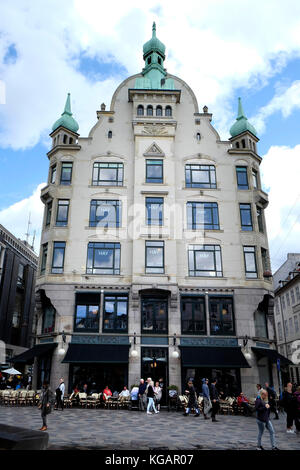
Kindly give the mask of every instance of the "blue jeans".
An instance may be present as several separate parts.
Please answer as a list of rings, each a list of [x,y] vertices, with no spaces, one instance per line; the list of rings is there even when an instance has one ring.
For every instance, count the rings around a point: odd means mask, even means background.
[[[272,421],[265,422],[259,421],[261,420],[256,419],[258,426],[259,431],[258,436],[258,446],[261,446],[262,434],[263,436],[264,428],[266,427],[270,434],[270,439],[272,448],[275,447],[276,447],[275,434],[273,426],[271,422]]]
[[[149,412],[153,407],[155,413],[157,411],[155,407],[153,398],[149,397],[148,400],[147,412]]]

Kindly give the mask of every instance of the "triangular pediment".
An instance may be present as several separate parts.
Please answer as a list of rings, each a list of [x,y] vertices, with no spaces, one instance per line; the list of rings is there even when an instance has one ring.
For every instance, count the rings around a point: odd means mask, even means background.
[[[153,142],[149,148],[146,151],[143,155],[146,156],[155,156],[164,157],[165,155],[165,154],[156,143],[157,142]]]

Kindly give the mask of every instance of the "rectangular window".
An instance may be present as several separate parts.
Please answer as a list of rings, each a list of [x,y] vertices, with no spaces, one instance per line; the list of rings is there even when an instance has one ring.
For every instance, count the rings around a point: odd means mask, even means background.
[[[63,273],[64,267],[65,248],[66,244],[65,242],[54,242],[53,247],[52,270],[51,268],[51,273],[58,274]]]
[[[57,210],[56,225],[57,226],[67,226],[68,222],[69,202],[69,200],[58,200]]]
[[[245,270],[246,278],[256,278],[258,277],[257,273],[256,254],[256,250],[254,246],[244,246],[243,248],[244,254]]]
[[[263,209],[257,206],[256,207],[257,220],[258,224],[259,232],[264,233],[263,213]]]
[[[72,176],[72,171],[73,163],[69,162],[62,162],[61,171],[60,185],[69,185],[71,184]]]
[[[278,337],[281,342],[283,339],[283,335],[281,322],[278,322],[277,325],[278,333]]]
[[[300,301],[300,291],[299,286],[295,286],[297,287],[295,288],[297,301]]]
[[[146,273],[160,274],[164,274],[164,242],[158,241],[147,241],[145,246],[146,250]]]
[[[146,162],[146,183],[163,183],[163,160],[151,160],[147,159]]]
[[[244,190],[248,190],[249,189],[247,171],[247,167],[236,167],[237,185],[238,189]]]
[[[41,265],[41,274],[44,274],[46,270],[47,256],[48,247],[48,243],[46,243],[42,245]]]
[[[296,314],[294,317],[294,322],[295,334],[298,333],[299,329],[299,327],[298,318]]]
[[[293,334],[293,318],[289,318],[289,332],[292,337]]]
[[[286,293],[286,296],[287,306],[290,306],[290,298],[289,293]]]
[[[253,169],[252,170],[252,180],[253,188],[256,189],[258,188],[258,178],[257,171]]]
[[[103,326],[103,332],[127,332],[128,328],[128,296],[119,296],[106,294],[104,298],[104,303]]]
[[[216,189],[216,171],[214,165],[197,165],[187,164],[185,167],[185,179],[186,187],[191,187],[209,189]]]
[[[212,230],[219,230],[219,226],[218,205],[217,203],[189,202],[187,204],[187,228],[193,230],[199,229]]]
[[[287,337],[289,335],[288,326],[288,320],[284,320],[284,323],[285,333]]]
[[[162,226],[163,224],[163,205],[164,201],[163,198],[150,197],[146,197],[146,220],[147,225],[157,225]]]
[[[24,288],[25,282],[25,276],[24,278],[25,270],[25,266],[21,263],[20,263],[18,268],[17,285],[18,287],[23,288]]]
[[[142,312],[142,334],[148,334],[146,333],[157,334],[168,334],[168,300],[165,298],[150,298],[142,298],[141,304]]]
[[[244,231],[252,231],[253,229],[252,221],[251,208],[251,204],[240,204],[240,211],[241,225],[241,229]]]
[[[76,296],[75,319],[74,331],[80,331],[99,332],[99,322],[100,300],[100,294],[91,293],[87,294],[83,293],[77,293]]]
[[[234,335],[235,333],[234,317],[233,308],[233,299],[229,297],[209,297],[209,307],[210,325],[211,335]]]
[[[293,288],[291,291],[291,300],[293,306],[295,303],[295,294]]]
[[[282,301],[282,308],[285,309],[286,308],[285,299],[284,295],[281,297]]]
[[[51,201],[47,203],[46,210],[46,221],[45,225],[47,226],[50,225],[51,221],[52,209],[52,201]]]
[[[206,328],[205,305],[205,297],[187,297],[183,296],[181,299],[181,322],[182,334],[206,334]]]
[[[121,211],[121,202],[117,200],[92,200],[90,204],[90,219],[89,224],[90,226],[109,227],[120,227]]]
[[[87,268],[86,270],[87,274],[102,274],[120,275],[120,255],[121,247],[120,243],[104,243],[90,242],[88,245],[87,264]]]
[[[269,262],[267,252],[267,250],[263,248],[261,248],[261,253],[262,263],[263,273],[266,273],[266,271],[269,271]]]
[[[94,163],[93,172],[92,185],[108,186],[123,186],[123,163]]]
[[[50,178],[50,183],[53,184],[55,183],[56,177],[56,165],[54,165],[51,167]]]
[[[221,249],[219,245],[190,245],[188,249],[188,254],[189,276],[200,276],[223,277],[222,269],[221,254]]]
[[[275,304],[276,311],[276,315],[278,315],[280,312],[279,301],[280,300],[276,299]]]

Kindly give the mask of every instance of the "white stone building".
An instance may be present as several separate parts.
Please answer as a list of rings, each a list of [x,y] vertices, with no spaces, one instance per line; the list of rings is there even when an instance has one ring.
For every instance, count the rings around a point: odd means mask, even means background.
[[[75,384],[88,383],[91,389],[101,390],[107,383],[113,390],[138,383],[141,377],[163,378],[165,385],[176,385],[181,389],[188,378],[193,377],[197,387],[203,377],[217,377],[221,388],[234,394],[241,389],[253,397],[256,383],[268,380],[277,386],[276,355],[274,334],[272,285],[264,211],[269,199],[261,187],[256,131],[245,116],[240,101],[237,119],[231,129],[231,138],[223,142],[211,123],[212,117],[205,105],[200,113],[195,94],[183,80],[168,73],[164,67],[165,46],[157,39],[154,24],[152,38],[143,47],[145,66],[142,72],[125,80],[114,93],[109,110],[103,104],[97,114],[97,121],[87,137],[79,137],[77,123],[72,116],[69,95],[63,115],[52,128],[52,149],[48,152],[49,164],[48,184],[40,194],[45,205],[39,272],[37,281],[38,311],[40,318],[37,341],[52,350],[37,358],[35,367],[38,386],[44,377],[50,377],[53,388],[63,375],[70,391]]]
[[[300,384],[300,292],[300,253],[288,253],[287,259],[277,271],[274,275],[275,301],[275,308],[274,317],[276,328],[277,346],[279,353],[288,358],[293,364],[290,365],[287,372],[284,376],[285,381],[289,381]]]

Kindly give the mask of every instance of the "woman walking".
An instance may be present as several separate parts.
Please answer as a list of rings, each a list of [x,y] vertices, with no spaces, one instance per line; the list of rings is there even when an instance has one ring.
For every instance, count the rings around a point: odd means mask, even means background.
[[[280,403],[283,407],[287,415],[287,428],[286,432],[290,434],[294,434],[293,425],[296,418],[296,407],[295,398],[293,395],[293,386],[291,382],[289,382],[286,387],[283,393],[283,397]]]
[[[45,381],[44,380],[42,389],[38,408],[41,409],[41,415],[43,423],[43,425],[41,429],[40,427],[40,431],[46,431],[47,429],[47,416],[51,411],[51,406],[55,400],[53,392],[50,390],[49,385],[47,381]]]
[[[261,390],[261,391],[255,402],[255,406],[257,414],[258,438],[257,450],[264,450],[261,443],[263,434],[265,427],[269,431],[272,449],[273,450],[278,450],[276,445],[275,434],[273,426],[270,420],[270,406],[268,402],[268,395],[265,390]]]
[[[155,383],[154,391],[155,395],[155,404],[157,408],[157,410],[160,410],[160,403],[162,396],[162,388],[160,386],[158,381],[156,382]]]
[[[146,393],[148,398],[147,415],[152,414],[151,410],[153,407],[153,409],[155,413],[159,413],[159,411],[157,411],[154,402],[155,393],[154,390],[154,383],[151,379],[147,379],[148,384],[147,386]]]

